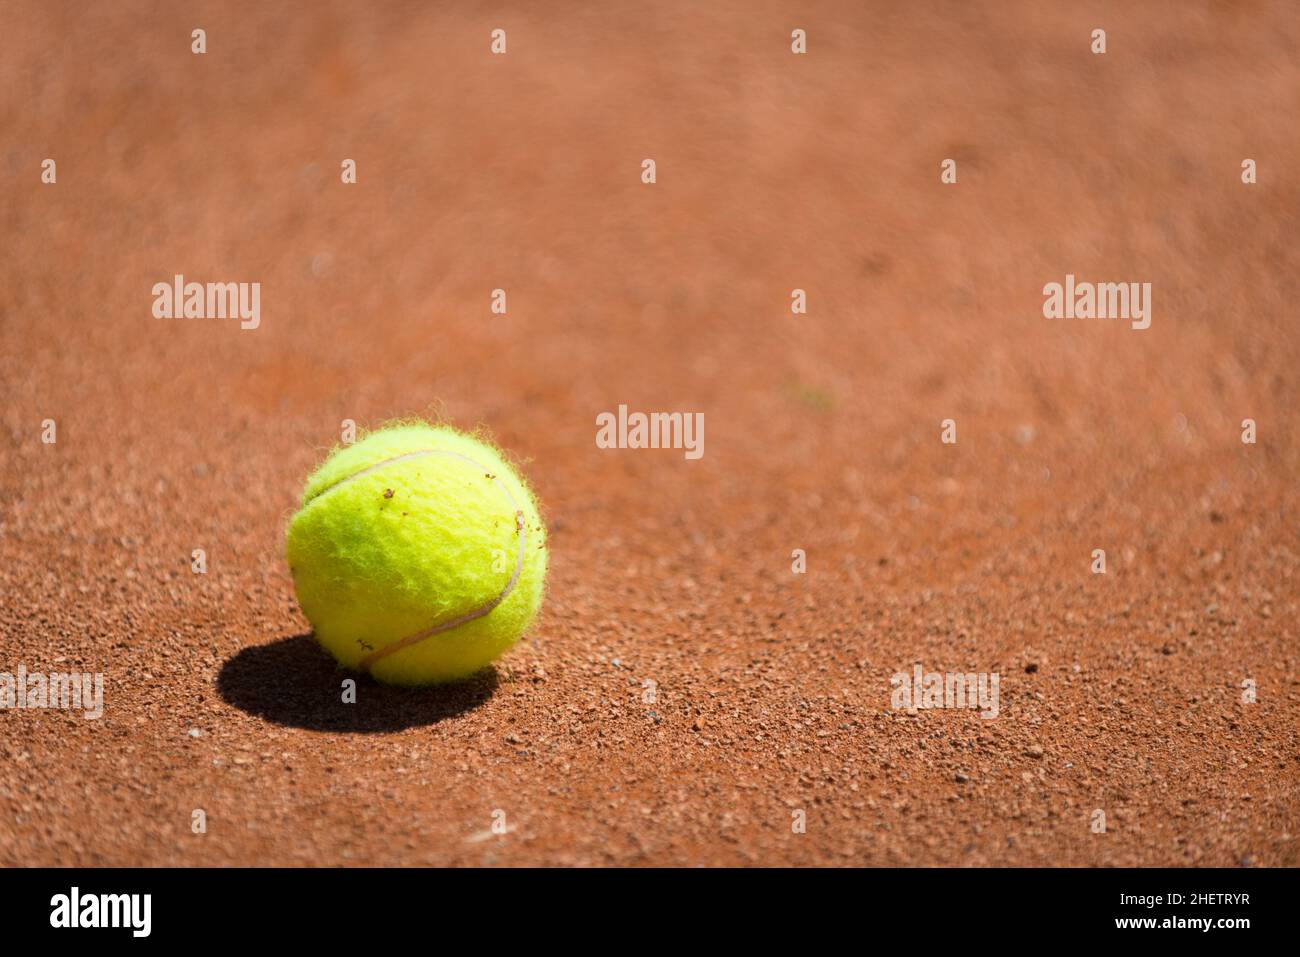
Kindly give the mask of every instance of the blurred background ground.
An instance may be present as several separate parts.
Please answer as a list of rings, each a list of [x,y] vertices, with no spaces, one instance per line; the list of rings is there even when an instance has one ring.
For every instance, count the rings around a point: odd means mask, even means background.
[[[6,2],[0,4],[0,591],[1,669],[105,671],[106,715],[0,711],[0,864],[542,864],[1293,865],[1297,863],[1296,423],[1300,18],[1288,3],[709,4],[507,5]],[[363,683],[357,707],[336,705],[339,676],[306,632],[283,559],[283,528],[307,473],[349,418],[366,426],[419,413],[486,428],[519,458],[547,510],[553,558],[548,603],[532,635],[469,686],[413,693]],[[889,709],[889,676],[912,667],[1001,673],[1001,715]],[[262,326],[152,318],[152,285],[179,273],[198,281],[261,281]],[[1043,319],[1041,288],[1064,277],[1153,283],[1153,325]],[[597,449],[594,416],[624,403],[635,410],[705,412],[705,455]],[[489,31],[507,30],[508,54],[489,55]],[[939,162],[957,159],[958,185],[939,184]],[[790,315],[793,288],[808,290],[809,315]],[[1107,550],[1108,574],[1089,574],[1092,549]],[[190,574],[192,549],[207,550],[209,574]],[[508,315],[488,311],[492,289],[507,290]],[[959,423],[955,447],[938,441],[943,418]],[[357,185],[338,182],[342,159],[357,160]],[[808,55],[790,53],[792,29],[808,31]],[[1258,420],[1259,444],[1239,441],[1245,417]],[[1239,182],[1246,157],[1259,162],[1258,185]],[[39,442],[45,418],[58,421],[58,445]],[[1088,51],[1095,27],[1109,34],[1104,57]],[[189,52],[193,28],[207,30],[208,53]],[[642,159],[657,160],[658,183],[640,183]],[[57,160],[57,185],[39,181],[44,158]],[[808,552],[807,575],[790,573],[794,548]]]

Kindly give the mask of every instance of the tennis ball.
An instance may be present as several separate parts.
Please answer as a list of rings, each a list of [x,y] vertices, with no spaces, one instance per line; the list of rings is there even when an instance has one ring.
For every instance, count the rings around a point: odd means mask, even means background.
[[[452,681],[473,675],[518,640],[531,623],[542,602],[547,556],[545,528],[530,489],[495,447],[448,427],[420,423],[399,425],[375,431],[354,444],[336,449],[307,480],[300,507],[288,525],[286,551],[298,601],[319,642],[345,667],[367,672],[382,683],[420,685]]]

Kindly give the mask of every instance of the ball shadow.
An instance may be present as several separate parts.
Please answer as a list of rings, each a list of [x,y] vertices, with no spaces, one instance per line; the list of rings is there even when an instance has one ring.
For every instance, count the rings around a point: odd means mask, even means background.
[[[498,674],[492,666],[459,683],[416,689],[382,686],[366,675],[339,669],[309,633],[299,635],[243,649],[224,662],[217,679],[217,692],[229,704],[249,714],[282,725],[327,732],[383,733],[432,724],[467,712],[489,700],[498,685]],[[342,702],[342,681],[351,676],[357,683],[357,701],[353,705]]]

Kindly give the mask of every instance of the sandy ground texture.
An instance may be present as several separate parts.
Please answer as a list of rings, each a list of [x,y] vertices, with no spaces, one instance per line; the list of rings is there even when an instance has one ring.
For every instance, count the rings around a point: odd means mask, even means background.
[[[3,672],[103,672],[104,716],[32,708],[0,711],[0,864],[98,865],[1294,865],[1300,862],[1296,306],[1300,293],[1300,18],[1293,3],[708,4],[419,4],[124,3],[0,4],[0,628]],[[357,705],[339,703],[341,676],[298,611],[283,552],[285,527],[308,473],[350,418],[366,427],[414,414],[487,429],[516,456],[544,505],[552,553],[546,605],[530,634],[478,679],[450,688],[406,692],[361,679]],[[194,281],[261,282],[261,323],[154,318],[152,286],[179,273]],[[705,413],[705,453],[597,448],[595,417],[618,408]],[[1045,319],[1043,285],[1079,280],[1152,283],[1150,328],[1111,319]],[[891,708],[891,675],[923,671],[998,674],[1000,711]],[[492,29],[506,29],[507,53],[490,53]],[[791,314],[793,289],[807,291],[807,314]]]

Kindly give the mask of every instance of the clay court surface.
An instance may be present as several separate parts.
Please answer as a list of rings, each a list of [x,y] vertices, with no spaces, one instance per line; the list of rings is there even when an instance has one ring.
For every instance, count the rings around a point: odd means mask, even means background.
[[[734,4],[438,4],[0,4],[0,670],[104,672],[104,717],[32,709],[0,712],[0,863],[7,865],[1297,865],[1300,797],[1296,372],[1300,258],[1300,15],[1287,3]],[[544,506],[552,555],[546,607],[529,635],[479,678],[453,688],[401,691],[360,679],[357,705],[338,703],[342,679],[297,608],[282,546],[305,477],[353,419],[365,428],[417,414],[486,430],[518,460]],[[705,454],[596,448],[596,415],[619,408],[705,413]],[[1152,323],[1044,319],[1042,287],[1065,278],[1152,283]],[[192,281],[261,282],[261,323],[153,318],[151,287],[180,273]],[[920,663],[927,671],[999,673],[1001,712],[891,709],[891,675]],[[807,290],[808,314],[791,315],[791,290]],[[807,30],[808,54],[790,52],[792,29]],[[944,158],[958,161],[956,185],[939,183]],[[496,27],[508,31],[505,56],[488,51]],[[1093,28],[1107,30],[1107,53],[1089,52]],[[193,28],[207,30],[207,54],[190,52]],[[340,183],[342,160],[357,161],[357,184]],[[1244,158],[1258,163],[1258,183],[1240,182]],[[509,295],[506,315],[489,311],[495,288]],[[41,183],[43,159],[57,160],[57,183]]]

